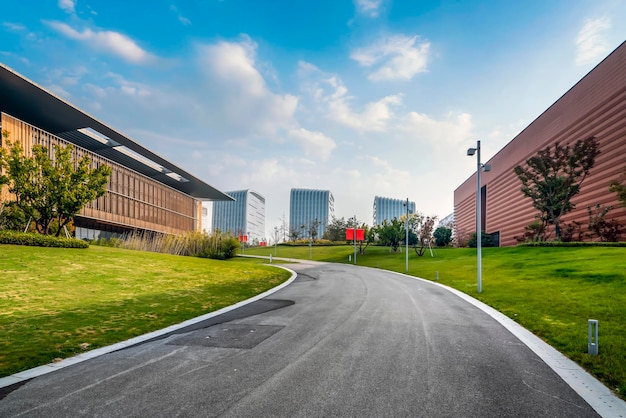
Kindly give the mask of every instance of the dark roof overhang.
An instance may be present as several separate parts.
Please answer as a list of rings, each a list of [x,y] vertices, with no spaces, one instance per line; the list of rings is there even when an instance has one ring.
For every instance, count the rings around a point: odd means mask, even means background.
[[[60,137],[78,146],[86,149],[200,200],[233,200],[230,196],[204,182],[177,166],[161,157],[119,132],[113,129],[4,65],[0,63],[0,111],[5,113],[43,130]]]

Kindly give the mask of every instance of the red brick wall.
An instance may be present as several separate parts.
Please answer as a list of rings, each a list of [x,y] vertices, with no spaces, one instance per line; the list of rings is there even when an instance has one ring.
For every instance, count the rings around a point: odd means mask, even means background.
[[[581,221],[585,231],[588,224],[587,206],[604,205],[613,205],[614,209],[607,215],[607,219],[617,219],[626,226],[626,208],[620,207],[616,194],[608,191],[611,180],[617,179],[626,167],[626,43],[624,43],[574,86],[491,159],[487,163],[491,164],[491,171],[482,173],[482,184],[487,186],[486,223],[483,227],[487,233],[500,232],[500,245],[509,246],[517,243],[514,237],[523,235],[525,225],[530,224],[538,213],[532,206],[531,201],[521,193],[521,183],[513,171],[514,166],[522,164],[539,150],[558,142],[562,144],[573,144],[576,140],[596,136],[601,151],[591,172],[582,185],[581,192],[571,200],[576,206],[575,210],[563,217],[562,222]],[[475,173],[454,191],[455,220],[457,237],[474,233],[476,222],[476,177]]]

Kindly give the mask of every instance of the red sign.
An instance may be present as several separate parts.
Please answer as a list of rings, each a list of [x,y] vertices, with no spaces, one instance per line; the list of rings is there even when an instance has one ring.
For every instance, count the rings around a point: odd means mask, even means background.
[[[241,235],[241,233],[238,237],[238,240],[241,242],[247,243],[248,241],[248,236],[246,235]]]
[[[348,228],[350,229],[346,229],[346,240],[349,241],[354,241],[354,233],[355,229],[353,228]],[[364,229],[356,229],[356,240],[359,241],[364,241]]]

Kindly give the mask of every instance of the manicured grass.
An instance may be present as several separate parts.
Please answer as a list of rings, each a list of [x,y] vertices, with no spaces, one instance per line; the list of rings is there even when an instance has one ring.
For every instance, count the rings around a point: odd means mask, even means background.
[[[476,249],[435,249],[435,258],[428,253],[419,258],[412,249],[409,255],[409,274],[434,281],[439,272],[439,282],[460,290],[490,305],[515,320],[592,373],[626,400],[626,248],[586,247],[562,248],[556,247],[483,248],[483,293],[477,294]],[[388,248],[369,246],[364,256],[357,256],[358,264],[405,273],[405,253],[390,253]],[[354,252],[351,246],[312,247],[313,260],[348,263],[348,256]],[[599,320],[599,356],[591,356],[587,354],[587,319]],[[309,247],[277,246],[276,257],[309,259]],[[274,255],[274,247],[246,249],[246,254]]]
[[[283,270],[261,265],[259,261],[244,259],[221,261],[93,246],[87,249],[69,249],[0,245],[0,377],[82,352],[128,339],[228,306],[277,286],[289,277],[289,273]]]

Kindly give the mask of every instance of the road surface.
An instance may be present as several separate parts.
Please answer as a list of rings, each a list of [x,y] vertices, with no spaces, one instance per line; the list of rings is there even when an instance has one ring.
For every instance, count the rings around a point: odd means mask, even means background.
[[[490,316],[443,288],[386,271],[346,265],[317,263],[287,265],[298,272],[298,278],[290,285],[263,300],[181,332],[92,359],[28,381],[0,400],[0,417],[197,417],[562,417],[593,417],[599,415],[533,352]]]

